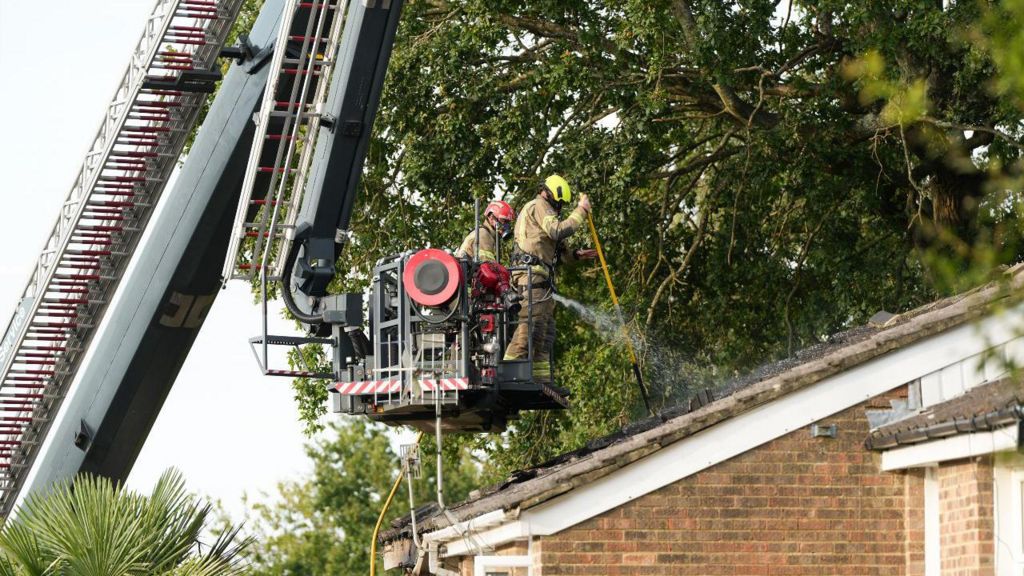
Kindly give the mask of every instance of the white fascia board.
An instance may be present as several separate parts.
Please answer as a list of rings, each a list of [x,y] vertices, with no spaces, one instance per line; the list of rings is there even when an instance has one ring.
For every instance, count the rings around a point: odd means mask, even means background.
[[[520,521],[512,521],[487,530],[467,532],[465,536],[447,541],[442,557],[457,557],[469,555],[476,555],[499,546],[524,539],[529,537],[529,526]]]
[[[1020,442],[1018,425],[1013,425],[987,432],[968,433],[908,446],[890,449],[882,453],[881,466],[883,472],[936,465],[941,462],[990,454],[999,452],[1017,450]]]
[[[529,532],[535,536],[551,535],[792,432],[896,388],[920,377],[1018,337],[1017,329],[1024,324],[1023,305],[1011,310],[963,325],[868,361],[689,436],[591,483],[521,513],[519,521],[529,525]]]
[[[462,538],[464,534],[487,529],[497,525],[500,525],[513,518],[502,509],[485,513],[442,529],[427,533],[422,536],[422,540],[426,543],[441,543]]]

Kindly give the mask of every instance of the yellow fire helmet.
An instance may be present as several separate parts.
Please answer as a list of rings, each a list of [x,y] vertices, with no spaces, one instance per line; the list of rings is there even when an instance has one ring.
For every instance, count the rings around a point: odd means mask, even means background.
[[[571,202],[572,193],[568,182],[561,176],[556,173],[546,178],[545,182],[545,186],[550,192],[552,197],[556,202],[567,203]]]

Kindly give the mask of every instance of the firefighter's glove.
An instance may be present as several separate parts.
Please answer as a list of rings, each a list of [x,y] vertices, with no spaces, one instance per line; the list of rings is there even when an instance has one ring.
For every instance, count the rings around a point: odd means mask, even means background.
[[[581,194],[578,204],[579,208],[589,215],[592,209],[588,194]]]

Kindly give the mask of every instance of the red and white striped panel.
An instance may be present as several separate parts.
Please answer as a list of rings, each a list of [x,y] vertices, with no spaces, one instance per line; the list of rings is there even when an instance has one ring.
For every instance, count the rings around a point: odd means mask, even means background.
[[[467,390],[468,386],[468,378],[461,378],[427,379],[420,379],[421,390],[434,392],[435,390],[445,391]]]
[[[334,389],[341,394],[351,395],[374,394],[387,394],[401,392],[401,379],[390,379],[388,380],[377,380],[353,382],[337,382]]]

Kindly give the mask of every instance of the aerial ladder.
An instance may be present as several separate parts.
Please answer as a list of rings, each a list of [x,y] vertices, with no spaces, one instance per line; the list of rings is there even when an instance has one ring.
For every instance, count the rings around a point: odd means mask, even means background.
[[[204,101],[220,74],[213,68],[243,0],[159,0],[151,14],[125,74],[35,266],[0,345],[0,514],[9,512],[79,366],[171,174]]]
[[[29,488],[40,488],[84,470],[124,480],[223,281],[240,279],[258,284],[263,308],[262,331],[250,341],[264,375],[321,378],[328,380],[333,411],[426,430],[499,431],[522,410],[567,408],[566,393],[551,383],[533,381],[530,358],[505,362],[502,356],[520,306],[534,305],[518,299],[509,284],[510,268],[455,257],[449,251],[430,248],[385,256],[378,262],[367,294],[329,294],[328,289],[344,244],[402,6],[402,0],[267,0],[249,38],[229,49],[223,45],[242,0],[159,0],[101,128],[0,345],[0,515],[10,513],[51,426],[58,428]],[[223,54],[237,59],[222,84],[156,224],[148,222],[204,102],[220,79],[216,59]],[[330,349],[330,366],[271,368],[269,346],[297,348],[316,344]],[[267,334],[267,301],[277,293],[307,332],[302,337]],[[81,363],[116,288],[127,285],[87,366]],[[55,418],[76,375],[81,379],[61,421]],[[166,245],[150,243],[135,253],[147,225]],[[134,257],[137,271],[126,279],[125,268]]]

